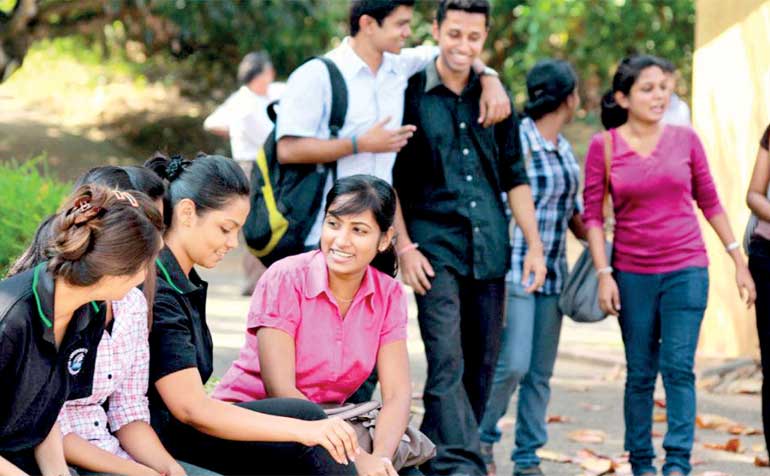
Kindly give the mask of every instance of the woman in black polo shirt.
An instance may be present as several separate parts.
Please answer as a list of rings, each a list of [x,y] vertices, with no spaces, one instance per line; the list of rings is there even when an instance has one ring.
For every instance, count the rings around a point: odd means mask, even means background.
[[[217,156],[199,156],[196,160],[156,157],[145,164],[168,182],[163,214],[167,229],[164,237],[166,246],[157,260],[158,275],[150,340],[150,403],[152,423],[165,445],[175,457],[223,474],[356,474],[352,461],[359,450],[354,431],[346,422],[334,418],[328,419],[318,405],[298,399],[272,399],[233,405],[209,398],[203,386],[213,371],[213,346],[205,315],[207,285],[196,272],[193,265],[214,268],[225,254],[237,246],[238,234],[249,212],[249,185],[246,176],[233,160]]]
[[[69,474],[63,453],[61,433],[55,422],[66,399],[90,395],[97,346],[104,330],[105,308],[103,301],[118,300],[143,281],[161,245],[162,220],[159,213],[150,200],[140,194],[113,191],[105,187],[92,185],[78,188],[52,220],[55,239],[50,241],[47,255],[51,258],[31,269],[0,282],[0,418],[0,473]]]

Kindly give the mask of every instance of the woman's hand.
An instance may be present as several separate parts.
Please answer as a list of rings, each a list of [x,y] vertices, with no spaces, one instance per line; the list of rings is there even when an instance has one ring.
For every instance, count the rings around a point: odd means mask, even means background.
[[[303,438],[299,442],[306,446],[310,447],[319,445],[324,447],[338,463],[347,465],[351,461],[355,462],[356,458],[360,451],[355,431],[348,423],[338,418],[332,417],[324,420],[312,421],[303,421],[302,424],[307,427],[302,432]]]
[[[165,476],[186,476],[186,472],[180,464],[175,461],[172,462],[161,474]]]
[[[748,268],[745,264],[741,263],[736,266],[736,282],[740,296],[747,303],[747,308],[751,308],[756,299],[756,291],[755,284]]]
[[[355,463],[357,472],[359,476],[398,476],[398,473],[396,472],[390,459],[386,457],[380,457],[364,452],[363,451]]]
[[[602,311],[613,316],[618,316],[621,306],[619,292],[617,284],[611,274],[603,273],[598,277],[599,283],[598,294],[599,306]]]

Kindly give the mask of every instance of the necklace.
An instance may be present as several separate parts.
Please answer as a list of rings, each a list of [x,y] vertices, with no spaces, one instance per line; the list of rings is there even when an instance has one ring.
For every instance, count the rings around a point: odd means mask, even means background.
[[[355,294],[352,298],[348,299],[344,299],[340,298],[335,295],[335,299],[340,302],[349,303],[353,301],[355,297]]]

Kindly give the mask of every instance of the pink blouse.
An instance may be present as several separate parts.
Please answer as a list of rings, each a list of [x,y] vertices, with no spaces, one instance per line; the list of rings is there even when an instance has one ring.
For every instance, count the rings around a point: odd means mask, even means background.
[[[122,300],[112,302],[113,316],[112,332],[104,332],[97,351],[92,395],[82,399],[66,402],[58,418],[63,435],[74,433],[102,449],[127,459],[132,459],[120,446],[119,440],[112,434],[127,424],[136,421],[151,422],[147,397],[149,369],[149,356],[147,302],[141,291],[133,288]],[[108,409],[104,410],[106,401]]]
[[[610,189],[615,217],[613,259],[612,266],[621,271],[648,274],[671,272],[692,266],[708,266],[708,258],[693,204],[694,200],[707,219],[723,212],[709,168],[704,149],[697,135],[691,128],[667,125],[664,129],[657,145],[649,157],[642,157],[629,146],[615,129],[610,130],[613,140],[613,149],[610,180]],[[601,134],[596,134],[590,144],[585,163],[584,220],[587,227],[603,227],[603,203],[605,168],[603,139]]]
[[[296,387],[310,400],[317,403],[342,403],[365,381],[375,366],[379,349],[389,343],[406,339],[407,311],[406,297],[399,282],[369,266],[345,317],[341,316],[337,303],[328,286],[328,274],[324,255],[318,250],[283,259],[271,266],[260,279],[252,297],[248,318],[246,340],[238,358],[223,377],[213,393],[214,398],[231,402],[239,402],[263,399],[267,396],[261,376],[256,331],[262,327],[277,328],[293,337],[295,344]]]

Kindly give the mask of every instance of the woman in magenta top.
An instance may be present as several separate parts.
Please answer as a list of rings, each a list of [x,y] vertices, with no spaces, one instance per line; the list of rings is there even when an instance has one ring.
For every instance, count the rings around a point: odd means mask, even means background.
[[[356,468],[359,475],[384,474],[395,475],[391,460],[408,423],[411,393],[406,340],[407,309],[406,298],[400,284],[395,280],[396,262],[392,244],[394,231],[392,226],[397,202],[393,189],[385,182],[372,176],[356,175],[338,180],[328,194],[319,250],[283,259],[271,266],[261,278],[252,297],[247,326],[246,342],[237,361],[230,368],[214,392],[214,397],[231,402],[240,402],[273,397],[292,397],[310,400],[316,403],[343,403],[367,379],[376,365],[380,381],[383,404],[377,423],[372,454],[363,453],[356,458]]]
[[[687,127],[665,125],[661,122],[671,93],[667,61],[651,56],[634,56],[621,61],[613,80],[613,87],[602,100],[602,121],[611,138],[611,161],[609,187],[615,218],[612,267],[607,261],[605,254],[603,203],[605,181],[604,136],[598,133],[591,141],[585,164],[584,217],[590,247],[599,280],[599,305],[605,312],[618,316],[624,341],[627,364],[624,410],[626,430],[625,445],[629,453],[634,476],[653,476],[657,474],[653,462],[655,455],[651,441],[654,388],[658,372],[662,375],[667,401],[668,430],[663,443],[667,458],[663,467],[663,476],[683,476],[691,473],[690,455],[693,442],[696,405],[693,368],[695,350],[708,295],[708,259],[693,204],[694,201],[725,246],[735,263],[737,284],[750,306],[755,297],[754,285],[717,195],[702,144],[694,131]]]

